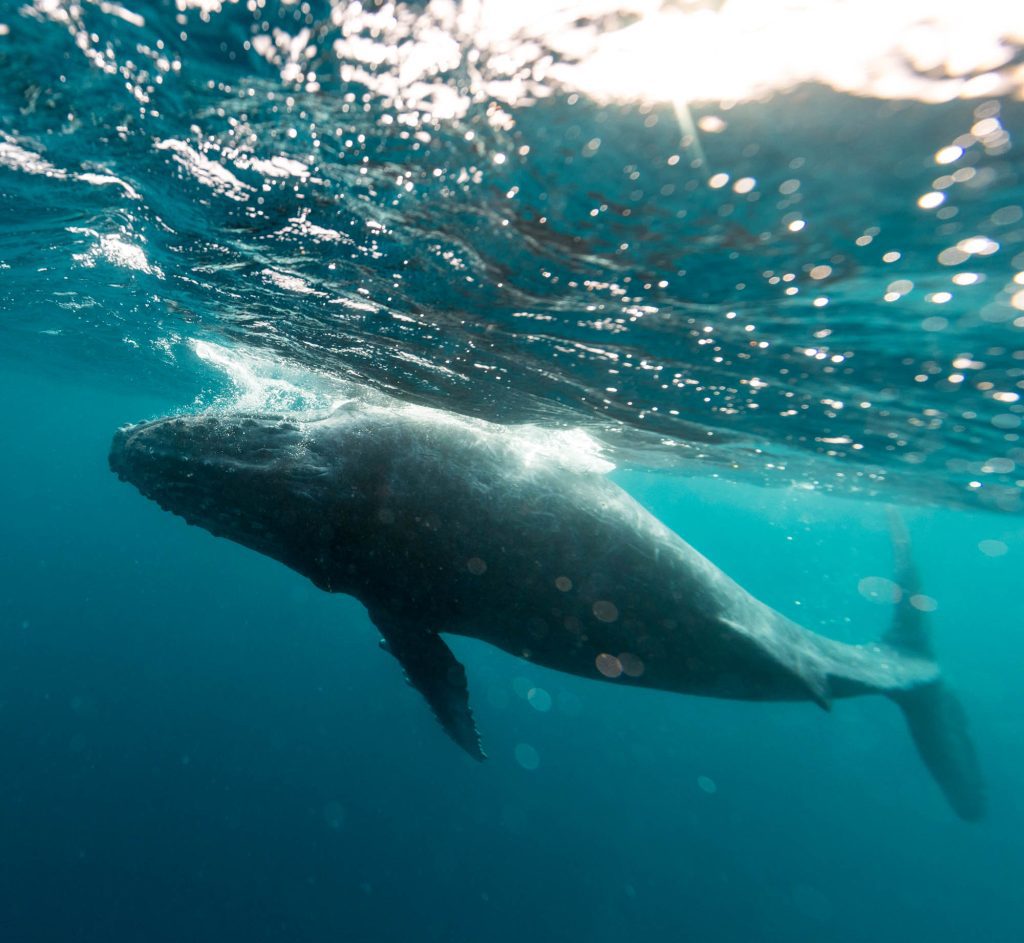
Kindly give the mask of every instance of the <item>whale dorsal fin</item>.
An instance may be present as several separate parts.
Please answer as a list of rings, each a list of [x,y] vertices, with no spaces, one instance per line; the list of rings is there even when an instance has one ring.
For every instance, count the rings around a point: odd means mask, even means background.
[[[376,611],[369,614],[382,635],[387,649],[400,663],[408,680],[424,697],[437,719],[450,737],[475,759],[482,761],[485,757],[469,703],[467,680],[465,669],[438,634],[415,621]]]

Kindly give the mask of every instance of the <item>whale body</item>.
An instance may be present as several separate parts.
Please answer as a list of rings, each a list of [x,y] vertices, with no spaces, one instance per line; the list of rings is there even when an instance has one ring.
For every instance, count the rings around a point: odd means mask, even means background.
[[[810,701],[827,708],[836,697],[883,694],[901,706],[919,751],[954,810],[965,819],[980,819],[984,810],[984,789],[962,709],[943,681],[930,651],[922,614],[903,601],[888,634],[875,645],[849,645],[812,633],[753,597],[602,473],[539,434],[414,406],[345,404],[326,413],[278,416],[223,412],[178,416],[124,427],[116,433],[110,455],[111,469],[157,503],[188,521],[279,560],[326,591],[349,594],[361,600],[390,650],[450,736],[474,758],[484,758],[469,702],[466,672],[445,643],[441,633],[475,637],[537,664],[586,678],[695,695],[758,701]],[[918,591],[905,541],[898,541],[897,556],[905,600]]]

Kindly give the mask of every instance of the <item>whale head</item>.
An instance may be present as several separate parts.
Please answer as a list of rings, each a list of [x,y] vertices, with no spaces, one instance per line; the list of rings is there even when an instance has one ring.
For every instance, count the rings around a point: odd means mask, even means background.
[[[296,421],[284,417],[221,413],[211,413],[167,418],[121,427],[114,436],[109,457],[111,470],[157,504],[191,523],[284,562],[317,582],[323,581],[320,562],[328,554],[326,545],[335,535],[324,523],[324,511],[337,468],[331,457],[331,445],[316,423]]]

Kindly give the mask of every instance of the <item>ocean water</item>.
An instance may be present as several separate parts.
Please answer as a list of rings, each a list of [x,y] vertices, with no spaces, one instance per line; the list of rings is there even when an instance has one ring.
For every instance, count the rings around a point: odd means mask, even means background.
[[[1006,3],[800,4],[407,2],[0,2],[0,401],[6,404],[0,482],[0,784],[0,941],[645,941],[1020,941],[1024,853],[1021,601],[1024,339],[1024,25]],[[989,814],[976,825],[957,820],[924,770],[895,707],[880,697],[842,701],[828,714],[809,704],[738,704],[621,687],[550,672],[471,640],[454,638],[489,761],[477,765],[450,742],[399,670],[356,600],[322,593],[292,570],[166,514],[108,471],[109,440],[122,423],[201,409],[289,410],[327,402],[345,396],[386,394],[455,413],[589,436],[623,487],[756,596],[807,627],[850,642],[880,637],[893,611],[875,590],[894,576],[888,507],[907,521],[941,665],[965,705],[988,785]]]

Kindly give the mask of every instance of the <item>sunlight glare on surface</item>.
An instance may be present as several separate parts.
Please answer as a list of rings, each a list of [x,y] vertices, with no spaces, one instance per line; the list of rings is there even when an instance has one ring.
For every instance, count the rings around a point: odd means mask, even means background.
[[[596,98],[736,102],[756,98],[806,82],[819,82],[837,90],[875,97],[938,101],[1001,94],[1022,94],[1024,68],[1014,64],[1014,46],[1024,41],[1024,8],[994,0],[968,3],[951,0],[906,0],[898,4],[875,0],[850,3],[843,0],[729,0],[718,9],[684,10],[654,6],[633,24],[598,38],[594,52],[563,77]]]

